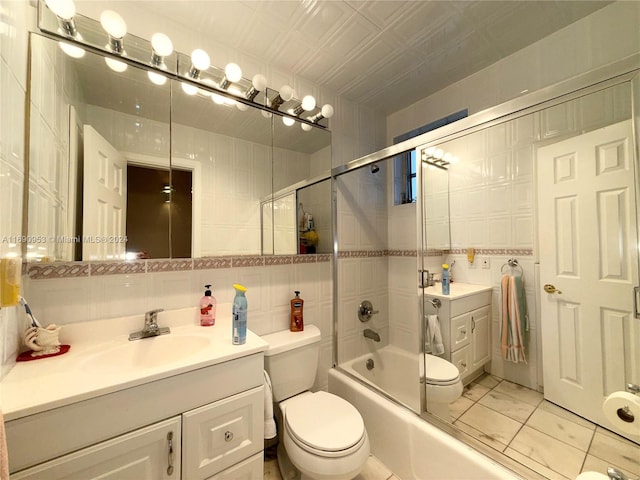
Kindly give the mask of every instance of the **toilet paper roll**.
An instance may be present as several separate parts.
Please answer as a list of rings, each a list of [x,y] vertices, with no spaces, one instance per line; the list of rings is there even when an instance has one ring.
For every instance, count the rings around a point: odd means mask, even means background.
[[[605,416],[614,427],[622,432],[633,435],[640,436],[640,397],[631,393],[622,391],[617,391],[609,395],[603,403],[603,411]]]

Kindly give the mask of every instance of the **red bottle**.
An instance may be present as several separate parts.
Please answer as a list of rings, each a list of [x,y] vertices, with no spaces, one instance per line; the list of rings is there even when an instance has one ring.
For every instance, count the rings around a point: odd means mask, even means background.
[[[291,299],[290,303],[291,307],[290,322],[290,331],[295,332],[299,332],[304,330],[303,315],[303,308],[304,300],[299,297],[300,292],[295,290],[295,298]]]

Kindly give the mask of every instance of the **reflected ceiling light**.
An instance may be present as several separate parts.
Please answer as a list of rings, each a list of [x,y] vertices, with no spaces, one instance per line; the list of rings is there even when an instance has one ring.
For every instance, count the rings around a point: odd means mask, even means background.
[[[256,74],[252,79],[252,85],[248,92],[247,91],[246,98],[252,102],[258,93],[265,90],[267,85],[267,81],[265,76],[261,74]]]
[[[221,95],[214,93],[211,96],[213,102],[218,105],[224,105],[225,103],[225,97]]]
[[[181,87],[184,93],[191,96],[196,95],[198,91],[197,87],[190,84],[185,83],[181,82]]]
[[[276,97],[272,100],[271,104],[271,108],[275,109],[277,110],[283,103],[288,101],[292,99],[294,95],[294,89],[288,85],[285,85],[281,87],[280,91]]]
[[[237,64],[233,63],[228,63],[225,68],[225,75],[218,86],[223,90],[227,89],[231,83],[236,83],[240,81],[242,77],[242,70]]]
[[[431,146],[421,151],[421,159],[423,162],[428,164],[429,168],[438,168],[442,169],[447,170],[450,164],[456,163],[460,160],[447,151],[446,154],[443,150],[438,148],[434,146]]]
[[[282,120],[285,126],[290,126],[294,125],[295,121],[295,120],[289,117],[283,115]]]
[[[151,64],[156,67],[165,68],[164,57],[171,55],[173,51],[173,44],[169,37],[163,33],[157,32],[152,35],[151,39],[152,51]]]
[[[148,70],[147,74],[150,81],[156,85],[161,86],[167,83],[167,77],[161,74],[155,72],[149,71]]]
[[[109,36],[109,42],[108,47],[113,53],[124,54],[123,39],[127,32],[127,25],[121,16],[117,13],[111,10],[104,10],[100,16],[100,23]]]
[[[106,64],[107,64],[110,69],[118,73],[121,73],[127,70],[127,66],[128,67],[126,63],[109,57],[105,57],[104,59]]]
[[[239,110],[243,112],[248,110],[249,106],[247,104],[240,102],[236,102],[236,106],[238,109]]]
[[[59,45],[62,51],[69,56],[76,59],[83,58],[86,52],[82,48],[67,42],[59,42]],[[75,38],[79,40],[83,40],[80,34],[77,34]]]
[[[330,104],[326,104],[322,106],[321,110],[318,114],[311,118],[312,123],[317,123],[324,118],[328,118],[327,119],[332,117],[334,113],[334,109]]]
[[[294,109],[292,113],[296,116],[298,116],[304,111],[309,111],[313,110],[316,106],[316,102],[315,98],[311,95],[306,95],[302,100],[301,104]]]
[[[198,79],[200,75],[201,71],[206,70],[210,67],[210,57],[203,49],[197,49],[192,52],[191,57],[192,65],[188,73],[189,76],[194,79]]]
[[[313,127],[310,125],[306,123],[301,123],[301,127],[303,131],[307,132],[311,131]]]
[[[262,116],[268,119],[272,118],[272,115],[274,115],[270,112],[265,110],[261,110],[261,112]]]
[[[73,0],[45,0],[45,3],[50,10],[56,15],[61,31],[68,36],[75,37],[77,34],[77,30],[73,18],[77,12]]]

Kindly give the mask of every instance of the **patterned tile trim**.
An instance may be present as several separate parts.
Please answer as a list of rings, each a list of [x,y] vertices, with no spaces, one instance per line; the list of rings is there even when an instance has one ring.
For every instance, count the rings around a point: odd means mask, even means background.
[[[193,259],[172,259],[168,260],[147,260],[147,273],[163,272],[182,271],[193,270]]]
[[[264,257],[264,266],[282,265],[286,265],[294,263],[293,256],[287,255],[276,255],[278,256]]]
[[[90,275],[93,276],[108,275],[125,274],[146,273],[146,261],[132,261],[126,262],[104,262],[90,263]]]
[[[295,264],[317,263],[317,256],[315,255],[297,255],[292,257],[294,265]]]
[[[264,257],[260,256],[244,256],[240,257],[232,257],[232,267],[236,268],[237,267],[249,267],[264,266],[265,262]]]
[[[64,278],[87,277],[89,276],[89,263],[58,263],[36,264],[26,264],[26,273],[30,279],[53,279]]]
[[[533,249],[481,249],[475,248],[475,255],[494,255],[517,256],[533,256]],[[449,250],[445,250],[444,253],[447,254],[466,254],[467,249],[453,249]]]
[[[232,262],[232,257],[208,257],[206,258],[199,258],[193,260],[193,268],[197,270],[208,269],[218,269],[231,268]]]

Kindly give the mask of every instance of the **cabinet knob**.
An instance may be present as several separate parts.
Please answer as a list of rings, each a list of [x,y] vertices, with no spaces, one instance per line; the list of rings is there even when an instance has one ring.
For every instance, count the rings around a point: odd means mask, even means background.
[[[464,368],[466,369],[467,365],[467,363],[465,362],[460,362],[460,365]]]
[[[228,442],[232,440],[234,436],[232,432],[230,431],[226,431],[224,435],[225,441]]]

